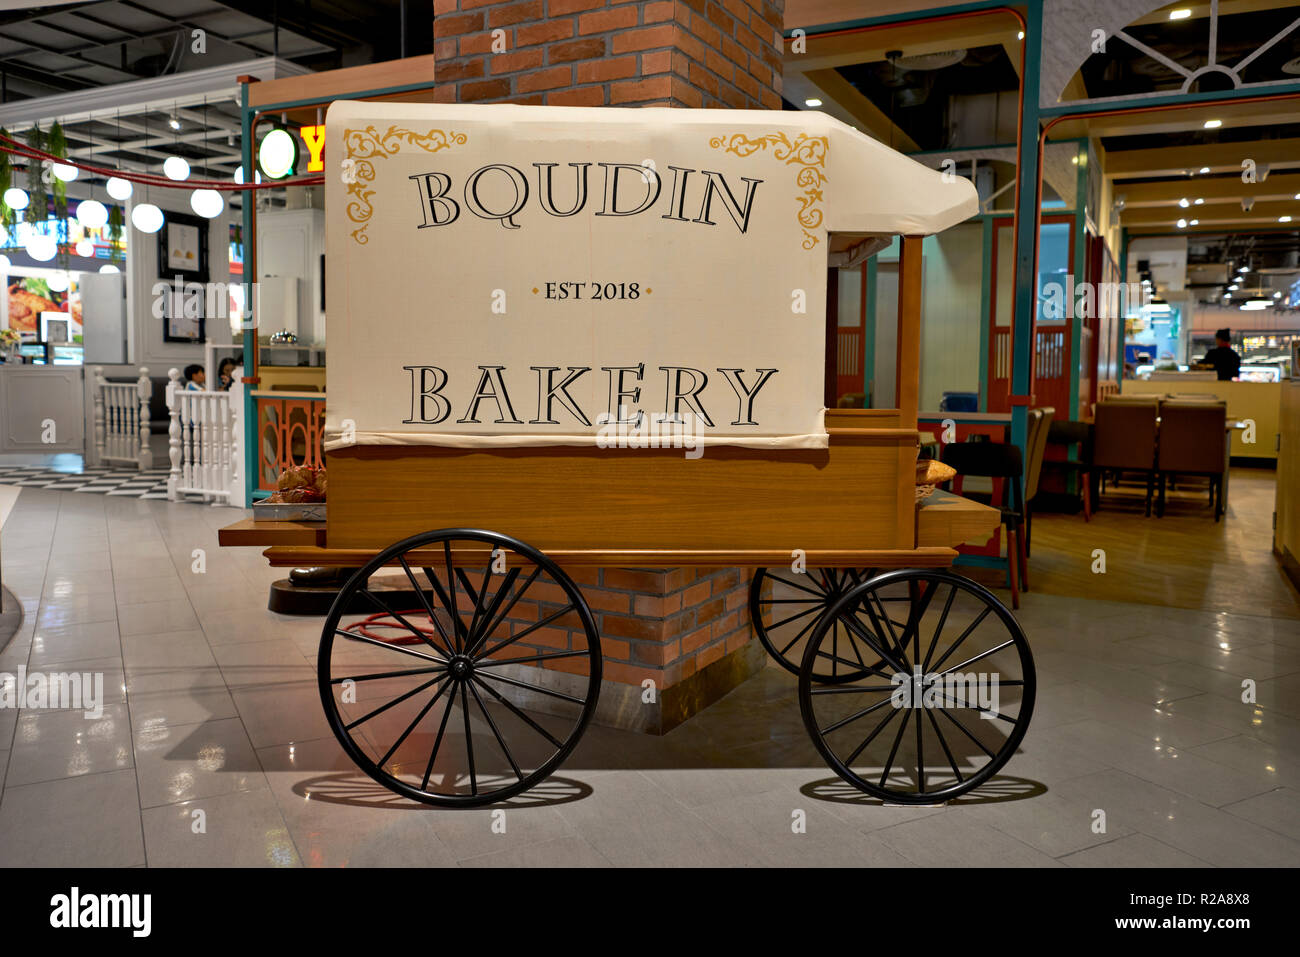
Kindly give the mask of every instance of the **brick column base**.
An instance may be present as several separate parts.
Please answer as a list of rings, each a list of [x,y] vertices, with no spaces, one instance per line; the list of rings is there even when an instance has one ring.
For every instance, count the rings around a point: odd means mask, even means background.
[[[748,607],[749,570],[692,568],[646,569],[586,568],[569,570],[593,612],[601,637],[604,678],[595,719],[600,724],[662,735],[735,688],[766,665],[766,653],[753,637]],[[571,615],[536,629],[512,647],[514,657],[585,646],[585,639]],[[537,601],[519,601],[509,616],[513,635],[558,609],[542,594]],[[532,669],[538,683],[557,688],[571,687],[573,659],[547,661],[544,669]]]

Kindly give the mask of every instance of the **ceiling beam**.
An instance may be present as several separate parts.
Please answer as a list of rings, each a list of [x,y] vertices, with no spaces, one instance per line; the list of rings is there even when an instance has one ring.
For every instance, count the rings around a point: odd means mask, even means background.
[[[1238,203],[1244,198],[1258,201],[1289,200],[1300,194],[1300,173],[1273,173],[1263,182],[1243,183],[1238,176],[1226,178],[1190,177],[1177,181],[1115,184],[1114,191],[1116,199],[1123,195],[1127,209],[1147,207],[1174,207],[1183,197],[1194,203],[1197,198],[1204,199],[1204,205]]]
[[[1131,112],[1113,116],[1096,116],[1062,121],[1053,128],[1052,138],[1115,137],[1169,133],[1202,132],[1207,120],[1219,120],[1222,129],[1295,124],[1298,109],[1296,100],[1274,100],[1262,102],[1207,103],[1191,108],[1154,112]]]
[[[1104,175],[1113,178],[1133,178],[1177,175],[1207,167],[1213,172],[1241,172],[1243,159],[1252,159],[1258,166],[1285,167],[1300,167],[1300,138],[1280,139],[1129,150],[1110,150],[1105,154]]]
[[[1131,228],[1136,227],[1165,226],[1174,228],[1178,219],[1197,219],[1199,228],[1223,230],[1226,225],[1248,224],[1258,226],[1279,225],[1279,217],[1288,215],[1294,217],[1294,222],[1300,225],[1300,201],[1292,200],[1283,202],[1256,202],[1248,213],[1238,205],[1208,205],[1191,209],[1182,209],[1177,207],[1126,209],[1121,213],[1121,225]]]
[[[1017,49],[1013,61],[1019,60],[1018,23],[1009,14],[992,12],[986,15],[956,20],[920,24],[904,23],[893,28],[823,37],[807,36],[807,51],[803,53],[789,53],[789,43],[784,58],[785,71],[805,72],[846,65],[885,61],[889,52],[900,50],[906,55],[918,55],[959,49],[1010,43]]]

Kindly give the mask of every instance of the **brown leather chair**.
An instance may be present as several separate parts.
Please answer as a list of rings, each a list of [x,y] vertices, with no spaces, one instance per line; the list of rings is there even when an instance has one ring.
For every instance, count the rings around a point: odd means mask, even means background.
[[[1109,399],[1096,406],[1094,427],[1093,466],[1103,476],[1100,491],[1104,491],[1104,473],[1139,472],[1147,476],[1145,515],[1150,516],[1156,476],[1156,457],[1158,402],[1153,395],[1149,401],[1116,401]]]
[[[1174,476],[1187,475],[1206,476],[1209,480],[1209,493],[1216,523],[1224,512],[1222,477],[1227,465],[1227,453],[1225,435],[1227,416],[1225,403],[1221,401],[1197,401],[1181,399],[1162,402],[1160,406],[1160,427],[1157,466],[1159,489],[1157,504],[1157,516],[1164,516],[1166,482]]]

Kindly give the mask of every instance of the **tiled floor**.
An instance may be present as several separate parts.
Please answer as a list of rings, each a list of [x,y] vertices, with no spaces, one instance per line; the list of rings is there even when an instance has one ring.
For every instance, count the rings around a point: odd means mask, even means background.
[[[25,487],[3,531],[4,579],[25,606],[26,620],[0,656],[0,673],[32,668],[103,671],[110,692],[102,717],[89,721],[76,712],[0,710],[0,865],[619,865],[754,864],[1103,866],[1294,865],[1300,855],[1300,621],[1029,593],[1019,613],[1037,657],[1039,700],[1023,749],[986,791],[942,808],[886,808],[843,785],[818,760],[801,727],[792,678],[774,666],[662,739],[594,727],[555,778],[506,807],[504,821],[491,810],[439,812],[398,799],[356,771],[328,733],[314,686],[313,653],[319,620],[280,617],[265,610],[266,587],[275,577],[255,550],[218,549],[215,529],[239,516],[236,510]],[[1257,703],[1241,702],[1246,679],[1256,682]]]

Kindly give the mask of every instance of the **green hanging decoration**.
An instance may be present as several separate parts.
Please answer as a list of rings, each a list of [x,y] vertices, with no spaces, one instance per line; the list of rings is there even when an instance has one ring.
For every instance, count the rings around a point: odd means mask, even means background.
[[[57,263],[62,268],[67,269],[70,264],[70,242],[68,212],[67,184],[51,172],[51,184],[55,217],[57,221],[58,245]],[[67,141],[62,127],[56,120],[51,127],[47,139],[47,152],[62,160],[67,159]]]
[[[14,185],[13,178],[14,171],[9,152],[0,152],[0,224],[6,232],[5,249],[16,241],[14,234],[17,223],[17,212],[3,202],[3,194]],[[0,137],[9,138],[8,130],[0,127]]]
[[[121,242],[124,230],[124,218],[123,207],[116,205],[110,205],[108,211],[107,232],[110,248],[110,262],[122,262],[124,258]]]
[[[29,201],[24,218],[28,224],[44,223],[48,216],[48,198],[46,194],[42,162],[32,158],[28,163],[27,172]],[[28,131],[26,139],[28,146],[34,150],[43,151],[45,146],[45,136],[38,126],[34,126]]]

